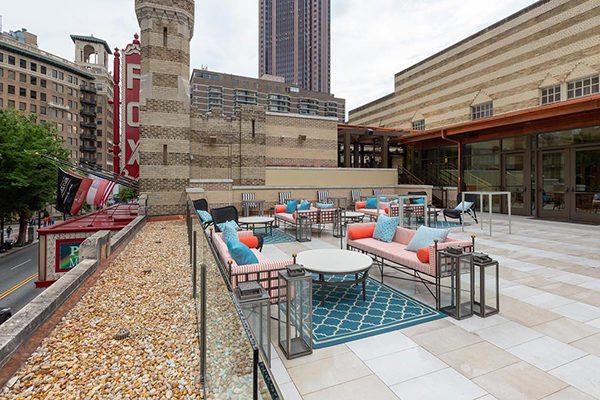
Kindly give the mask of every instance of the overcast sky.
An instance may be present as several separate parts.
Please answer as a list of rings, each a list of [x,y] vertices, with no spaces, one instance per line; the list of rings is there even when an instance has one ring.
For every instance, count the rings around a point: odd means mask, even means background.
[[[331,60],[332,91],[335,95],[347,99],[347,111],[392,92],[394,74],[533,3],[533,0],[331,0],[332,25],[331,34],[332,55]],[[93,35],[107,41],[111,47],[124,48],[138,29],[133,0],[24,0],[14,1],[2,0],[0,13],[3,17],[2,31],[15,30],[24,27],[38,35],[39,48],[71,60],[75,57],[69,34]],[[195,32],[191,45],[191,68],[205,66],[212,70],[254,77],[258,75],[258,0],[196,0]]]

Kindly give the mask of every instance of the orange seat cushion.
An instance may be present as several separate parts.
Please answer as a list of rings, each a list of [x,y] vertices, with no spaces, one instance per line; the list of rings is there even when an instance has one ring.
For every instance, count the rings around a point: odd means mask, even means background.
[[[429,248],[422,248],[417,250],[417,258],[423,263],[429,263]]]
[[[256,248],[258,245],[258,238],[255,236],[243,236],[239,237],[239,240],[249,248]]]
[[[364,209],[366,205],[366,201],[360,201],[362,202],[357,202],[356,205],[356,209]]]
[[[285,213],[286,209],[286,205],[279,205],[275,206],[275,213]]]
[[[375,229],[375,225],[371,227],[366,227],[349,229],[348,232],[348,238],[351,240],[356,240],[366,238],[371,238]]]

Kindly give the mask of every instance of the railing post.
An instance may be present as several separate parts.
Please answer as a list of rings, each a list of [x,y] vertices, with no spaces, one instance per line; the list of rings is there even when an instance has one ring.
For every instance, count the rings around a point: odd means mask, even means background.
[[[197,296],[197,284],[196,286],[197,278],[197,233],[195,230],[193,233],[193,248],[194,252],[193,261],[193,270],[192,274],[193,292],[193,298],[195,299]]]
[[[206,270],[207,268],[205,264],[201,264],[201,292],[200,297],[201,313],[200,317],[201,333],[201,376],[202,382],[204,387],[206,387],[206,338],[207,334],[206,329]]]

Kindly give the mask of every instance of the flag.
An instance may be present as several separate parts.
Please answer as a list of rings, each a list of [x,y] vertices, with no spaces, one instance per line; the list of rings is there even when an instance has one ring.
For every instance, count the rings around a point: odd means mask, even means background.
[[[62,212],[72,215],[76,214],[80,209],[85,199],[92,180],[63,170],[59,168],[57,194],[57,209]]]
[[[100,205],[102,205],[103,206],[109,199],[112,194],[113,190],[114,187],[116,183],[113,181],[109,181],[108,185],[105,191]]]
[[[107,187],[110,185],[110,181],[91,175],[89,176],[93,179],[93,181],[87,194],[86,200],[89,205],[94,206],[98,206],[102,204],[102,200],[106,191]]]

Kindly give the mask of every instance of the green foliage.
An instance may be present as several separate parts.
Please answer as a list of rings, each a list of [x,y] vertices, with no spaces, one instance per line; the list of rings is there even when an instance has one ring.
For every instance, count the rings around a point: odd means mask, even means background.
[[[57,181],[57,166],[49,160],[40,156],[42,154],[67,161],[68,151],[62,147],[62,140],[55,134],[52,124],[37,124],[33,115],[27,115],[11,110],[0,110],[0,194],[0,213],[5,215],[18,214],[20,220],[28,219],[34,212],[42,209],[49,203],[55,201]]]
[[[130,188],[126,187],[121,187],[121,188],[117,196],[120,200],[122,202],[127,202],[130,200],[134,199],[136,196],[134,190]]]

